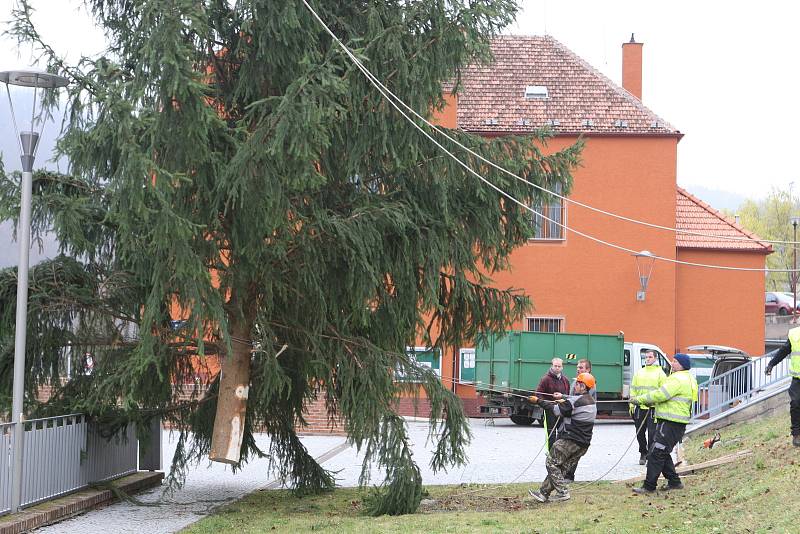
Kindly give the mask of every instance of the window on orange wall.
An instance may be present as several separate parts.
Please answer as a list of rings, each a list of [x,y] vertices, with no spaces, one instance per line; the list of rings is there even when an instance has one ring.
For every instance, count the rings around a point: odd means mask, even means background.
[[[410,359],[414,361],[419,365],[431,369],[435,374],[441,378],[441,352],[439,348],[417,347],[406,347],[406,353]],[[414,377],[406,376],[399,367],[395,371],[395,381],[418,382],[419,380]]]
[[[528,317],[527,319],[526,330],[536,332],[563,332],[564,319],[559,317]]]
[[[548,194],[544,194],[539,201],[533,203],[531,206],[536,213],[532,213],[532,218],[533,234],[532,239],[546,241],[561,241],[565,239],[566,232],[563,225],[566,225],[566,207],[563,200],[555,196]],[[562,188],[560,184],[556,184],[552,189],[557,194],[562,194]]]

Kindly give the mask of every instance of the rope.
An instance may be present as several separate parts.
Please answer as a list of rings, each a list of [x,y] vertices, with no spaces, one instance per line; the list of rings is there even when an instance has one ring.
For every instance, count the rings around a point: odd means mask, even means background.
[[[549,432],[542,446],[527,466],[511,481],[507,483],[497,484],[453,495],[449,498],[458,498],[492,489],[498,489],[508,485],[516,483],[533,464],[541,453],[548,445],[550,437],[555,430],[555,428]],[[638,427],[633,438],[623,453],[615,463],[597,479],[574,486],[569,492],[580,491],[602,480],[608,474],[615,469],[626,455],[644,428],[647,418]]]
[[[600,481],[608,474],[617,467],[622,460],[627,454],[634,442],[638,439],[640,432],[642,432],[647,421],[646,417],[637,429],[633,439],[631,441],[628,446],[617,461],[604,473],[598,478],[580,485],[576,485],[571,491],[575,491],[578,492]]]
[[[534,463],[543,450],[548,447],[549,439],[555,431],[554,427],[546,436],[543,444],[529,463],[511,482],[507,483],[498,484],[461,493],[451,496],[453,498],[457,498],[491,489],[497,489],[505,486],[508,484],[512,484],[518,481],[523,475]]]
[[[478,389],[508,396],[526,399],[533,394],[540,396],[544,395],[554,397],[552,393],[544,392],[536,390],[518,389],[511,391],[484,386],[473,383],[472,385]],[[315,333],[319,337],[334,339],[353,345],[368,348],[367,346],[356,341],[330,335]],[[256,340],[248,340],[230,335],[232,341],[242,344],[252,345]],[[444,383],[453,384],[461,384],[460,379],[443,377],[439,376],[439,380]],[[372,350],[376,350],[388,355],[401,356],[407,356],[402,353],[371,347]],[[275,357],[280,356],[289,346],[278,342],[272,342],[275,346],[280,348]],[[625,398],[616,400],[597,400],[596,404],[607,403],[614,403],[625,402]],[[293,350],[314,354],[314,352],[307,349],[294,347]],[[293,329],[300,331],[300,329]]]

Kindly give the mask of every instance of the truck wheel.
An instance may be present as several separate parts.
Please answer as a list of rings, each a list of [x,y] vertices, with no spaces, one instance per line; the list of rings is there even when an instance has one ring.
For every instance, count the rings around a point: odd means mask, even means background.
[[[529,416],[515,414],[510,416],[512,422],[517,425],[524,426],[528,426],[532,425],[535,419]]]

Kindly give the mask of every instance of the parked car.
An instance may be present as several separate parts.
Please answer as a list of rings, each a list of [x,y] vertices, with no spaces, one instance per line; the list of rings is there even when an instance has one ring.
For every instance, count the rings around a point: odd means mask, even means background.
[[[779,292],[784,295],[792,305],[794,305],[795,299],[794,294],[790,292]],[[800,310],[800,291],[797,296],[798,304],[797,309]]]
[[[703,385],[711,378],[744,363],[749,360],[748,354],[739,349],[731,347],[718,345],[693,345],[686,348],[692,364],[691,372],[695,377],[699,385]]]
[[[794,307],[794,297],[788,297],[784,292],[765,292],[765,313],[770,314],[787,315],[791,314]]]

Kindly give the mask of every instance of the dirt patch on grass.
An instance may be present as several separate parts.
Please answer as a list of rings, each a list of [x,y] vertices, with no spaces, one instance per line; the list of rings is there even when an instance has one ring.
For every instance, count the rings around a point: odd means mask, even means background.
[[[420,513],[466,512],[464,511],[481,512],[519,511],[529,509],[542,504],[534,502],[530,499],[525,499],[519,496],[493,496],[474,491],[470,493],[456,493],[423,500],[418,511]]]

